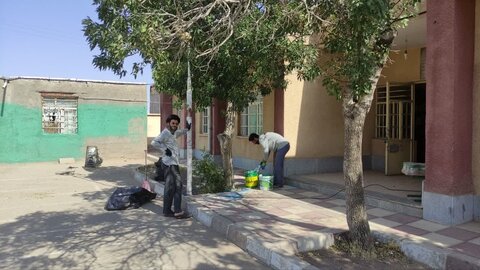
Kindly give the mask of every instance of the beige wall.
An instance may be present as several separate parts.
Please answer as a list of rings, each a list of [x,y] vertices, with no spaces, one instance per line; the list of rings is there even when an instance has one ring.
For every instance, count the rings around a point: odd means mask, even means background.
[[[161,116],[159,115],[148,115],[147,118],[147,137],[152,138],[150,137],[155,137],[160,134],[161,130]]]
[[[84,80],[54,79],[18,78],[10,78],[8,81],[8,91],[15,94],[6,96],[5,102],[12,103],[24,106],[28,108],[37,108],[41,106],[41,99],[38,98],[41,92],[74,93],[83,104],[112,104],[112,102],[124,102],[130,104],[146,104],[146,88],[145,84],[113,82],[89,81]]]
[[[420,52],[421,48],[412,48],[408,50],[407,60],[404,57],[403,51],[392,51],[389,56],[391,60],[382,71],[382,75],[379,81],[378,85],[385,85],[387,80],[390,82],[415,82],[420,80]]]
[[[211,151],[209,150],[208,139],[208,134],[201,134],[202,121],[200,112],[196,112],[198,113],[195,113],[195,140],[195,147],[197,150],[206,151]]]
[[[239,157],[258,160],[261,160],[263,156],[262,154],[262,150],[260,146],[251,144],[248,140],[248,137],[235,136],[232,143],[233,153],[234,157]],[[269,95],[264,97],[263,102],[263,131],[266,132],[273,131],[274,127],[274,96],[273,92]],[[238,134],[238,120],[237,122],[235,134]],[[270,160],[273,158],[270,156]]]
[[[474,72],[474,78],[473,101],[473,134],[472,151],[473,155],[472,160],[472,173],[476,194],[480,194],[480,117],[477,116],[480,115],[480,27],[476,27],[475,32],[475,49]],[[480,25],[480,0],[476,0],[476,20],[475,25],[478,26]]]
[[[299,158],[317,158],[339,156],[343,156],[343,120],[341,107],[341,103],[333,97],[328,95],[326,91],[321,85],[321,81],[311,82],[297,81],[295,73],[287,78],[290,83],[285,93],[285,119],[284,123],[285,137],[289,139],[291,146],[288,156]]]

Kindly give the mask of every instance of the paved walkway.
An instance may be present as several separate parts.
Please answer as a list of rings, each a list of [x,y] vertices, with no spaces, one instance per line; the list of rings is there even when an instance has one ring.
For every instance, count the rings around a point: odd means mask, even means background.
[[[234,200],[220,196],[194,196],[192,200],[196,206],[191,208],[211,214],[221,221],[209,226],[231,226],[250,235],[276,248],[283,247],[280,251],[290,255],[298,252],[318,249],[327,247],[333,243],[333,233],[348,230],[345,214],[345,201],[340,199],[321,200],[323,194],[286,186],[282,190],[268,191],[252,190],[243,194],[243,198]],[[397,213],[378,208],[369,207],[367,211],[371,228],[376,235],[382,238],[397,241],[408,256],[437,269],[480,269],[480,223],[473,222],[457,226],[446,226],[427,221],[420,218]],[[198,213],[197,218],[208,225]],[[268,254],[264,255],[265,259],[269,260]],[[465,268],[467,265],[472,268]],[[240,244],[242,248],[247,249]]]
[[[300,260],[294,255],[299,252],[325,248],[333,244],[333,234],[348,230],[345,213],[345,200],[336,198],[325,199],[330,196],[319,193],[290,186],[271,191],[264,191],[253,189],[245,189],[235,193],[188,196],[186,207],[193,216],[205,225],[222,234],[238,246],[259,258],[265,263],[276,269],[305,269],[314,267]],[[480,269],[480,222],[472,222],[456,226],[447,226],[424,220],[420,218],[378,208],[367,207],[370,226],[374,235],[387,241],[396,241],[408,257],[426,264],[435,269]],[[161,185],[155,182],[159,193],[162,194]]]
[[[132,171],[145,161],[118,161],[105,160],[100,168],[88,171],[83,169],[81,163],[73,164],[40,163],[30,164],[0,164],[0,269],[180,269],[267,269],[267,267],[218,234],[193,219],[181,220],[163,217],[161,198],[138,209],[106,212],[103,208],[108,198],[116,187],[135,185]]]

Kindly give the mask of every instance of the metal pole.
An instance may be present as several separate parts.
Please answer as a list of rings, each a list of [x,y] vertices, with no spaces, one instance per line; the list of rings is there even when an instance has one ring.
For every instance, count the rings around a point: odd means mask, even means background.
[[[193,172],[192,167],[192,128],[187,133],[187,195],[192,195],[192,176]],[[192,88],[191,83],[190,60],[189,61],[190,54],[190,46],[188,49],[187,78],[187,115],[186,119],[187,123],[191,124],[192,122],[191,112],[192,106]]]

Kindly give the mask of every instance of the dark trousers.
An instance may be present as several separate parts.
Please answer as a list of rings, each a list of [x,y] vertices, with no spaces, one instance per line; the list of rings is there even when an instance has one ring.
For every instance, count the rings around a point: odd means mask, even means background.
[[[289,143],[283,147],[277,150],[275,154],[274,161],[274,185],[279,186],[283,186],[284,184],[284,174],[283,176],[284,170],[284,161],[286,153],[288,152],[290,148],[290,147]]]
[[[164,165],[163,169],[164,169],[165,186],[164,190],[163,209],[163,214],[172,214],[171,207],[173,202],[174,206],[174,212],[178,213],[182,212],[181,206],[182,192],[182,188],[183,184],[182,183],[178,165],[174,165],[168,166]]]

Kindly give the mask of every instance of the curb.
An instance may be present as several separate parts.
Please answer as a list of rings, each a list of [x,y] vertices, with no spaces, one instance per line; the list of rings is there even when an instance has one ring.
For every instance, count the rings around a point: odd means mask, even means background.
[[[147,179],[151,187],[153,187],[153,191],[158,194],[163,196],[164,192],[164,184],[153,180],[147,177]],[[142,182],[145,178],[145,174],[138,171],[138,169],[134,169],[134,180],[141,184]]]
[[[434,269],[443,269],[447,270],[451,269],[480,270],[480,261],[476,258],[466,255],[457,253],[434,246],[428,243],[421,243],[421,239],[417,241],[399,236],[382,232],[372,230],[372,235],[385,242],[393,241],[397,244],[407,257],[418,262],[423,263]]]
[[[318,268],[302,260],[295,255],[298,251],[297,242],[290,240],[282,240],[273,242],[263,238],[246,229],[239,226],[227,218],[214,212],[189,198],[187,198],[187,211],[196,219],[206,226],[221,234],[236,245],[261,261],[274,269],[313,270]],[[333,243],[333,234],[330,235]]]

